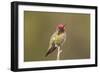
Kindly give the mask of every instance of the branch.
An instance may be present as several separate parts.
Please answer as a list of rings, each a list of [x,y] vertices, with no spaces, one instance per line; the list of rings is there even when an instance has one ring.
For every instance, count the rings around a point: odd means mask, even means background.
[[[62,51],[60,48],[61,47],[58,47],[57,58],[57,60],[60,60],[60,55]]]

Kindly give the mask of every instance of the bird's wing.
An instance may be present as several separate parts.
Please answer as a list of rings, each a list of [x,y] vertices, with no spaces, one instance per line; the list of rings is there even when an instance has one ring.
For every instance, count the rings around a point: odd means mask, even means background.
[[[50,39],[49,46],[48,50],[49,49],[54,45],[55,45],[55,37],[57,34],[57,32],[53,33],[53,34]]]
[[[51,36],[49,44],[49,47],[46,54],[45,53],[45,58],[47,56],[54,51],[57,47],[56,48],[55,44],[54,40],[55,41],[56,32]]]

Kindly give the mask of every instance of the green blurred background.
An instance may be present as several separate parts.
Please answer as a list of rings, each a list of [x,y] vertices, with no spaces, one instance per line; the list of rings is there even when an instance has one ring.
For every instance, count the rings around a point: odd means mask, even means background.
[[[61,23],[65,24],[66,28],[66,30],[67,36],[66,41],[62,47],[63,52],[61,54],[61,58],[59,59],[63,60],[80,59],[85,59],[90,58],[90,16],[89,14],[73,13],[65,13],[49,12],[44,12],[28,11],[24,11],[24,61],[41,61],[52,60],[56,60],[57,50],[52,53],[52,54],[47,57],[45,57],[45,55],[47,51],[49,45],[49,41],[51,36],[55,31],[56,30],[56,26]]]

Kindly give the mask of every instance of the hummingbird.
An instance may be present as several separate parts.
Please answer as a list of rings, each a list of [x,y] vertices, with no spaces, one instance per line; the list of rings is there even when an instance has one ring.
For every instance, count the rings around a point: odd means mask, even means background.
[[[58,24],[56,28],[56,30],[52,35],[50,39],[49,46],[49,47],[46,54],[45,55],[46,58],[49,54],[53,53],[56,49],[57,49],[62,46],[63,46],[64,43],[66,39],[66,35],[65,26],[64,24]]]

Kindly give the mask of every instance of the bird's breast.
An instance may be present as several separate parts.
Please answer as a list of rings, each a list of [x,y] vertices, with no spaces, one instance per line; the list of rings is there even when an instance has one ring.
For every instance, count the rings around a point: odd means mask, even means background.
[[[62,35],[57,35],[53,38],[56,44],[61,44],[63,36],[62,38]]]

